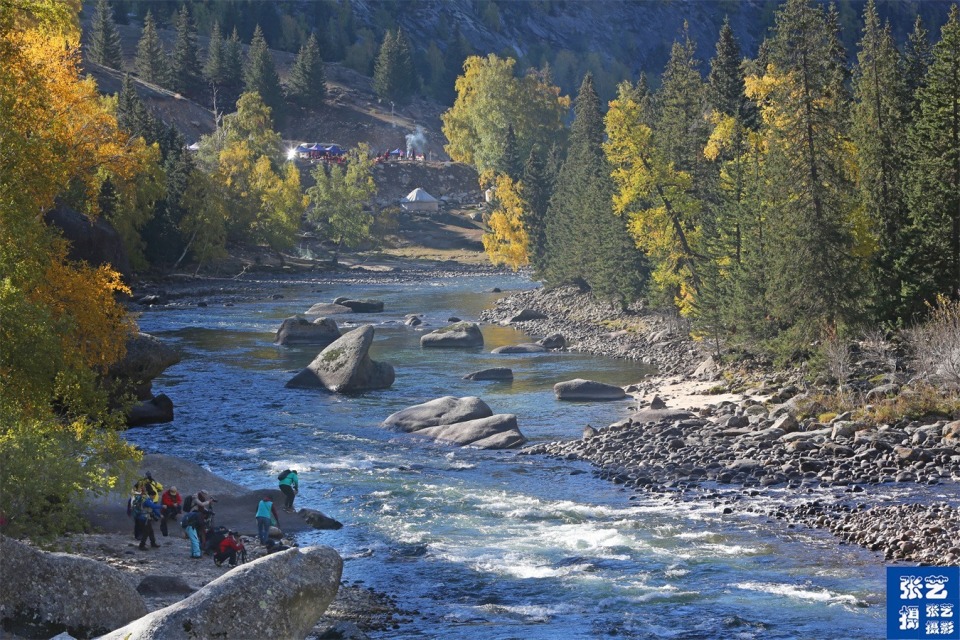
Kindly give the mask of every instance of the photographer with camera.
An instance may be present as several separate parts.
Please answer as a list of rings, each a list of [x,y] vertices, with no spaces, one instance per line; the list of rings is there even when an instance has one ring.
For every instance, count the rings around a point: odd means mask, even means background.
[[[207,527],[212,525],[213,509],[213,504],[218,501],[205,490],[200,490],[192,497],[190,510],[200,514],[202,525],[197,528],[199,536],[200,548],[205,550],[206,546],[206,531]]]
[[[139,550],[147,550],[146,544],[149,537],[150,543],[152,548],[158,548],[153,528],[153,522],[160,519],[160,506],[152,500],[145,489],[140,489],[133,499],[133,516],[140,525],[141,534],[140,539]]]

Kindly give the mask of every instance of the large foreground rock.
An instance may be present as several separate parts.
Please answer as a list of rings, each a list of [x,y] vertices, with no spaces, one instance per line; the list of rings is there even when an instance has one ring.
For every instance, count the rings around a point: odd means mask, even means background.
[[[576,379],[568,381],[561,382],[554,385],[554,391],[558,399],[563,400],[585,401],[608,400],[619,400],[626,396],[624,390],[620,387],[600,382],[582,379]]]
[[[347,393],[389,388],[394,383],[395,375],[393,367],[386,363],[376,362],[370,359],[368,353],[373,341],[374,331],[373,326],[367,325],[347,333],[324,349],[308,366],[287,383],[286,387],[297,388],[324,388],[336,393]]]
[[[334,320],[324,317],[318,317],[312,322],[298,315],[284,320],[276,334],[275,345],[310,344],[327,346],[342,336]]]
[[[434,331],[421,337],[421,347],[428,347],[465,348],[483,346],[484,340],[478,324],[471,322],[459,322]]]
[[[416,431],[416,435],[430,437],[437,440],[461,446],[469,446],[486,449],[503,449],[521,446],[527,441],[518,428],[516,416],[512,414],[499,414],[488,417],[451,424],[429,427]]]
[[[328,547],[315,546],[289,550],[266,556],[232,570],[189,597],[171,606],[158,610],[104,636],[104,640],[195,640],[211,638],[305,638],[335,597],[339,587],[343,563],[336,551]]]
[[[65,630],[78,637],[94,636],[126,624],[146,614],[147,608],[143,598],[124,574],[106,563],[68,554],[43,552],[4,536],[0,536],[0,616],[5,627],[24,636],[49,637]]]
[[[381,426],[411,432],[434,426],[445,425],[493,416],[491,408],[481,399],[473,396],[458,398],[451,396],[446,396],[402,410],[391,415],[382,422]]]

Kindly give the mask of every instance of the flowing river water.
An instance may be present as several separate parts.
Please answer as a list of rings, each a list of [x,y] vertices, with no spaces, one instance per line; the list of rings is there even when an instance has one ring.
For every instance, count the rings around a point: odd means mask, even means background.
[[[814,531],[792,529],[764,517],[726,516],[710,502],[677,504],[662,497],[635,494],[591,475],[589,465],[499,451],[459,449],[380,428],[377,424],[396,410],[444,395],[480,395],[496,413],[516,413],[521,431],[533,442],[578,438],[585,424],[603,426],[628,415],[630,402],[559,403],[552,394],[552,384],[579,376],[625,386],[649,373],[635,363],[573,353],[493,355],[493,347],[527,340],[511,327],[483,326],[485,347],[474,350],[420,349],[419,338],[454,315],[472,320],[498,297],[490,288],[517,289],[535,285],[519,276],[472,275],[422,282],[360,285],[332,282],[286,282],[266,291],[263,301],[167,307],[143,313],[140,328],[178,346],[185,358],[154,382],[154,391],[167,393],[177,405],[174,423],[128,430],[128,437],[149,452],[168,453],[196,461],[220,475],[251,488],[275,486],[278,471],[290,467],[300,470],[299,506],[316,508],[344,523],[344,529],[301,535],[299,544],[330,544],[345,558],[343,578],[393,595],[412,620],[375,638],[549,639],[609,637],[655,639],[874,639],[883,637],[884,568],[878,556]],[[316,347],[276,347],[271,342],[282,319],[340,295],[384,300],[384,313],[336,316],[339,325],[376,324],[372,358],[394,364],[397,374],[393,388],[350,397],[283,387],[287,380],[317,354]],[[463,374],[496,365],[514,369],[513,383],[465,381]],[[425,325],[414,329],[402,323],[406,313],[424,313]]]

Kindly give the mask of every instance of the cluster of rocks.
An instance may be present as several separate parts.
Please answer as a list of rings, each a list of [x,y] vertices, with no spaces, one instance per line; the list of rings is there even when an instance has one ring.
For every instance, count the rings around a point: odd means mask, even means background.
[[[516,414],[494,414],[489,405],[479,398],[472,396],[460,398],[445,396],[431,401],[404,409],[391,415],[384,420],[381,426],[406,432],[456,445],[487,449],[503,449],[519,447],[528,441],[518,429]]]
[[[565,346],[571,350],[624,359],[637,360],[655,367],[663,374],[688,371],[705,358],[698,346],[689,340],[686,324],[677,318],[634,307],[625,311],[596,300],[591,294],[572,286],[566,286],[547,290],[539,289],[514,293],[498,300],[494,308],[483,311],[480,317],[481,321],[516,325],[529,334],[547,336],[558,333],[565,338]]]
[[[864,505],[828,504],[812,502],[807,504],[777,509],[772,515],[793,521],[798,521],[813,527],[826,529],[844,541],[862,546],[873,551],[882,552],[888,560],[902,560],[941,566],[956,566],[960,560],[960,507],[944,503],[922,504],[880,505],[868,507]]]
[[[538,444],[522,452],[593,462],[599,476],[625,486],[648,491],[670,493],[688,500],[725,487],[740,488],[753,495],[759,490],[782,488],[800,490],[834,487],[853,498],[864,496],[866,487],[900,483],[932,485],[960,480],[960,421],[941,420],[922,422],[904,419],[892,425],[873,426],[852,420],[848,413],[821,424],[814,418],[797,419],[798,397],[768,408],[752,399],[708,407],[696,413],[670,409],[656,398],[650,407],[600,430],[587,427],[581,440]],[[922,553],[936,555],[954,546],[945,530],[939,544],[922,546]],[[883,547],[893,558],[906,559],[903,548]],[[898,524],[907,530],[914,526],[907,518]],[[867,516],[855,524],[874,527]]]

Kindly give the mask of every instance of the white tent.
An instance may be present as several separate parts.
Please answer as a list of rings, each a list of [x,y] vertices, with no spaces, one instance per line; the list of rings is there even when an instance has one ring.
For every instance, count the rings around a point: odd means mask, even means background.
[[[439,208],[439,201],[423,189],[418,187],[409,193],[405,198],[401,199],[401,206],[404,210],[411,211],[438,212]]]

